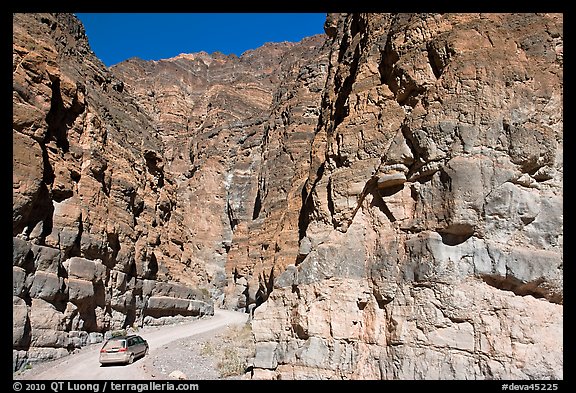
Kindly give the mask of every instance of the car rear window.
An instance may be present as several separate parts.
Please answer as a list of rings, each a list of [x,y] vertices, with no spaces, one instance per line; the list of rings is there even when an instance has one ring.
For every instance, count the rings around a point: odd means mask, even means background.
[[[121,339],[123,340],[110,340],[104,345],[104,349],[117,349],[124,348],[126,340],[125,340]]]

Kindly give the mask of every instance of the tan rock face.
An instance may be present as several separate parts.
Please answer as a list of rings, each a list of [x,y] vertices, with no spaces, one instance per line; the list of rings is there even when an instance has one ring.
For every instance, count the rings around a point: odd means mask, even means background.
[[[525,14],[363,15],[329,15],[326,28],[333,43],[317,132],[311,149],[312,162],[304,193],[305,203],[301,213],[299,262],[277,277],[268,300],[255,310],[253,325],[257,351],[253,378],[400,379],[554,379],[563,377],[563,337],[562,94],[562,16]]]
[[[112,67],[113,73],[125,81],[126,89],[134,93],[142,107],[150,112],[165,146],[164,155],[166,176],[174,180],[176,191],[173,215],[179,215],[169,223],[183,250],[174,250],[177,256],[168,268],[184,282],[199,280],[213,284],[212,295],[218,297],[224,296],[224,307],[243,309],[259,304],[268,297],[274,278],[289,264],[294,264],[298,255],[298,221],[302,202],[301,191],[309,170],[309,154],[316,127],[322,91],[326,77],[328,47],[323,47],[324,37],[314,36],[297,43],[267,44],[260,48],[244,53],[241,57],[202,53],[180,55],[174,58],[150,62],[132,59]]]

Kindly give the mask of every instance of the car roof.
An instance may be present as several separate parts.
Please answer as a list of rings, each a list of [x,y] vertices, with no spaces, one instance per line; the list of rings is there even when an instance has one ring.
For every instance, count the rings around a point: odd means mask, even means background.
[[[139,337],[139,335],[133,334],[129,335],[117,336],[109,338],[109,340],[121,340],[135,337]]]

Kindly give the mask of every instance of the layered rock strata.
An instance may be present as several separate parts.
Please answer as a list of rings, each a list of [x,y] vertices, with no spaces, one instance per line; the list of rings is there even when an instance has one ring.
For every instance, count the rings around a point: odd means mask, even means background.
[[[14,368],[20,367],[24,362],[59,357],[80,346],[100,340],[104,331],[139,325],[173,315],[193,316],[212,315],[213,301],[199,279],[193,284],[178,282],[180,278],[168,269],[182,247],[177,227],[169,224],[174,219],[177,184],[164,171],[164,146],[150,118],[133,97],[125,91],[123,82],[110,73],[90,50],[83,27],[74,16],[65,14],[13,14],[13,330]]]
[[[545,14],[357,14],[328,16],[325,28],[332,41],[328,72],[300,217],[299,259],[276,278],[268,300],[255,310],[253,326],[256,344],[253,378],[306,379],[561,379],[563,375],[563,135],[562,106],[563,49],[562,16]]]
[[[248,310],[264,301],[272,288],[273,277],[283,271],[286,265],[293,264],[298,254],[298,219],[302,202],[301,193],[309,168],[309,153],[316,126],[322,91],[326,77],[328,48],[323,46],[324,36],[313,36],[296,43],[271,43],[237,56],[218,53],[182,54],[173,58],[157,61],[129,60],[113,66],[112,70],[134,94],[141,106],[150,113],[165,145],[165,170],[176,182],[176,210],[183,219],[172,222],[179,227],[185,251],[189,250],[170,271],[179,271],[183,281],[199,271],[207,271],[202,278],[213,286],[212,294],[224,307],[241,310]]]

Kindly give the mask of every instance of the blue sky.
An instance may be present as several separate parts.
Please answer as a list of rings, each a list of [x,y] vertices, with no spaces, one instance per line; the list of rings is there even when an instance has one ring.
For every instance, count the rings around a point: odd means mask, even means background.
[[[233,53],[239,56],[247,50],[256,48],[267,42],[298,41],[305,37],[323,33],[325,13],[139,13],[77,13],[76,15],[84,24],[91,48],[107,67],[132,57],[139,57],[145,60],[157,60],[172,57],[182,53],[192,53],[203,51],[210,53],[218,51],[228,55]]]

